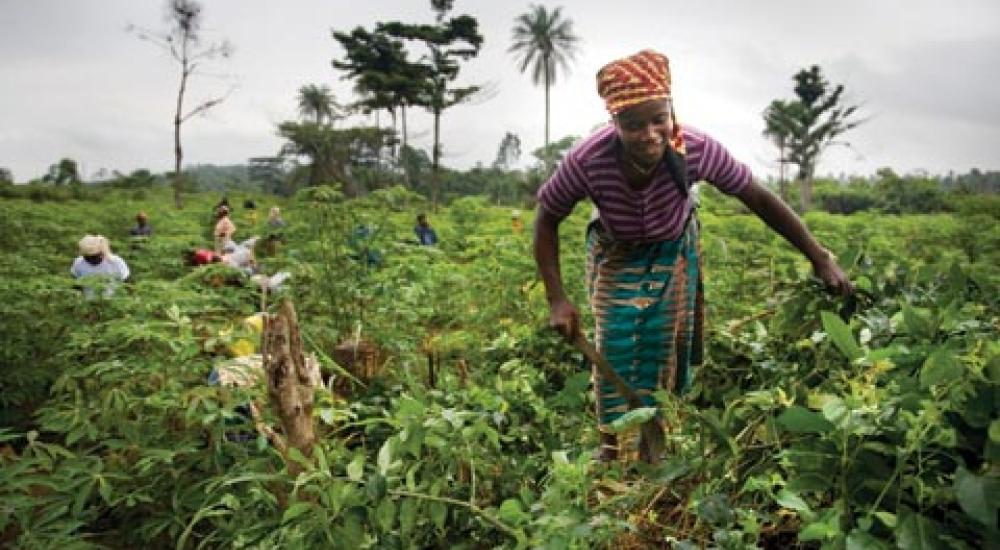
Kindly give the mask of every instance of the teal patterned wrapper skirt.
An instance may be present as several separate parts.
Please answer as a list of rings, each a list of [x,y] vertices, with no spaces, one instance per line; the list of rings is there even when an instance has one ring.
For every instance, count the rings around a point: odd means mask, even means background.
[[[599,221],[591,222],[587,232],[587,283],[590,305],[596,321],[596,346],[615,370],[649,406],[655,404],[652,394],[660,388],[681,394],[690,387],[694,366],[701,363],[703,352],[704,305],[697,220],[692,215],[682,236],[676,240],[641,243],[618,241],[605,231]],[[593,373],[599,423],[602,429],[628,410],[628,404],[612,383],[604,379],[594,366]]]

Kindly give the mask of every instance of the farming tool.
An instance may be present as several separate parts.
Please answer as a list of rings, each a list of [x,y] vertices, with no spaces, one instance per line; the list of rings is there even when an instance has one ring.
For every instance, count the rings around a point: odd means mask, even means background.
[[[640,397],[614,370],[605,358],[599,353],[594,345],[578,330],[573,338],[573,343],[599,370],[602,376],[611,381],[619,392],[624,396],[631,410],[639,409],[644,406]],[[657,414],[641,424],[639,442],[639,456],[641,460],[649,464],[657,464],[662,457],[665,447],[664,427],[660,416]]]

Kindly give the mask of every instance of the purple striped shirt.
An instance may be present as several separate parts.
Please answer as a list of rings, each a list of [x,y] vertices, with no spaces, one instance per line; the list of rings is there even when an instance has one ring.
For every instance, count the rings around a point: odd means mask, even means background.
[[[617,133],[612,125],[608,125],[573,147],[567,154],[555,173],[538,191],[537,198],[542,207],[560,219],[569,215],[577,202],[589,197],[597,207],[603,226],[620,240],[641,241],[673,240],[679,238],[693,205],[692,194],[686,196],[678,190],[663,161],[657,167],[651,183],[642,188],[635,188],[629,185],[617,162],[616,155]],[[688,182],[706,181],[728,195],[738,194],[752,181],[752,174],[748,167],[731,156],[722,144],[699,130],[685,125],[682,130],[687,152],[685,159]]]

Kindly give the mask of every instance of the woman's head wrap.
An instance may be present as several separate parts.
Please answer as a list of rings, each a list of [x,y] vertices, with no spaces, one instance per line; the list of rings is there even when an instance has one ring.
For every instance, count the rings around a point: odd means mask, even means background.
[[[99,254],[105,254],[110,253],[110,249],[108,241],[106,238],[100,235],[87,235],[80,240],[78,245],[79,247],[80,254],[84,256],[93,256]]]
[[[629,107],[654,99],[670,99],[672,80],[669,67],[669,60],[664,54],[647,49],[630,56],[610,62],[600,69],[597,74],[597,89],[600,96],[605,102],[607,110],[611,115],[616,116]],[[683,155],[685,150],[680,126],[671,101],[670,109],[673,126],[673,132],[670,140],[673,150]]]

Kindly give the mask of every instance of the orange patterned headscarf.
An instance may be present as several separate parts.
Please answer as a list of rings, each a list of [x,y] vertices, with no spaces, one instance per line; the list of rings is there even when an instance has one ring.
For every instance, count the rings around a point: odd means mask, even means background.
[[[632,106],[653,99],[671,98],[671,77],[668,58],[664,54],[647,49],[630,56],[610,62],[600,69],[597,74],[597,89],[600,96],[605,102],[608,112],[613,116]],[[673,131],[670,142],[673,149],[683,155],[685,151],[681,130],[675,111],[671,104],[671,116],[673,124]]]

